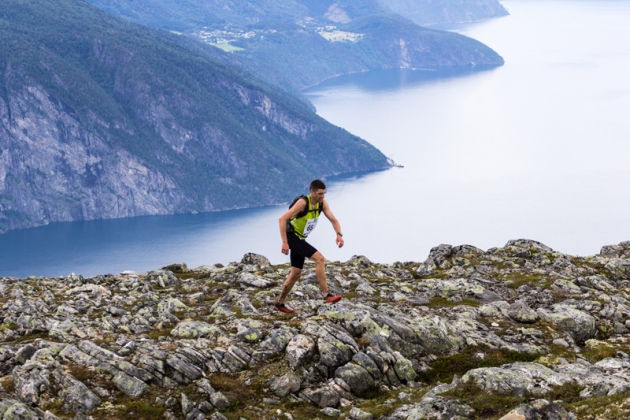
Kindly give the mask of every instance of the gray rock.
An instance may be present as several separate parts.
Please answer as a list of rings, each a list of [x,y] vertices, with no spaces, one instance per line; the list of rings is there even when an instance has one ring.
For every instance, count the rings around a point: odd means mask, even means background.
[[[145,278],[150,282],[155,283],[161,287],[168,287],[177,285],[182,283],[171,271],[167,270],[155,270],[147,273]]]
[[[229,420],[224,415],[219,412],[215,412],[210,416],[210,420]]]
[[[190,401],[185,393],[181,393],[181,397],[180,401],[181,401],[182,412],[185,416],[187,415],[193,410],[194,406],[192,402]]]
[[[584,341],[595,336],[596,331],[596,322],[595,318],[587,313],[564,304],[554,304],[551,311],[543,309],[538,309],[537,312],[545,321],[550,322],[569,334],[577,341]]]
[[[341,413],[341,411],[337,409],[331,407],[327,407],[319,411],[322,413],[322,414],[328,417],[339,417]]]
[[[279,397],[284,397],[290,394],[299,391],[301,382],[300,378],[292,372],[289,372],[284,375],[270,380],[270,389],[273,393]]]
[[[275,284],[275,281],[255,275],[256,274],[246,273],[244,272],[239,275],[238,280],[237,278],[238,283],[248,286],[259,288],[266,288],[271,286]]]
[[[343,365],[351,360],[353,356],[352,348],[347,345],[330,334],[326,334],[318,339],[317,344],[321,362],[328,367],[337,367]]]
[[[252,355],[252,363],[256,364],[273,357],[285,351],[286,347],[293,336],[292,332],[286,329],[273,329],[264,341],[260,343],[257,350],[254,351]]]
[[[340,398],[338,394],[333,390],[328,387],[323,387],[318,389],[305,389],[300,395],[307,400],[308,400],[319,406],[320,408],[333,407],[333,408],[338,407],[340,402]]]
[[[356,363],[368,371],[369,374],[377,381],[382,378],[382,374],[379,368],[375,362],[366,354],[362,352],[358,352],[353,356],[352,361]]]
[[[22,347],[16,352],[15,356],[15,360],[22,364],[26,363],[35,353],[37,349],[33,346],[29,344],[23,347]]]
[[[453,251],[453,246],[446,244],[442,244],[438,246],[431,249],[428,257],[424,263],[428,265],[435,265],[439,267],[443,264],[445,260],[451,256]]]
[[[215,407],[218,409],[225,409],[229,406],[229,402],[226,396],[222,393],[218,391],[217,391],[210,394],[210,403]]]
[[[261,267],[269,266],[270,264],[269,260],[265,257],[265,256],[253,253],[246,253],[243,257],[241,261],[241,264],[248,264],[257,265]]]
[[[76,379],[70,374],[60,371],[55,371],[54,376],[57,383],[62,389],[59,394],[63,402],[64,411],[68,412],[83,413],[88,413],[93,411],[97,406],[101,404],[101,399],[84,384]]]
[[[175,337],[180,338],[191,338],[208,337],[215,338],[221,334],[221,330],[217,327],[208,323],[199,321],[182,321],[175,326],[170,334]]]
[[[183,262],[181,263],[177,263],[168,265],[162,268],[162,270],[166,270],[175,273],[180,274],[189,272],[188,271],[187,263]]]
[[[35,420],[41,418],[38,414],[26,405],[20,402],[12,401],[4,413],[3,420]]]
[[[433,397],[425,397],[418,403],[411,405],[406,405],[399,408],[392,414],[392,418],[396,419],[415,420],[422,420],[426,419],[437,420],[462,420],[471,418],[475,411],[473,408],[456,400],[447,399],[439,396]]]
[[[535,323],[539,319],[539,315],[524,302],[523,301],[519,301],[512,304],[509,308],[508,313],[509,317],[520,323]]]
[[[364,368],[358,365],[351,363],[349,363],[336,369],[335,373],[335,377],[342,379],[351,389],[353,394],[360,396],[364,395],[365,393],[376,385],[374,380],[368,371]]]
[[[538,400],[529,401],[522,404],[501,418],[500,420],[536,420],[540,419],[549,420],[571,420],[572,417],[569,414],[560,404],[542,399],[536,399]]]
[[[349,415],[349,420],[373,420],[374,418],[373,414],[370,413],[360,409],[356,407],[354,407],[350,410]]]
[[[498,367],[473,369],[469,371],[462,377],[461,381],[465,383],[472,381],[486,390],[503,394],[513,394],[541,396],[549,392],[552,386],[559,386],[574,381],[569,375],[556,372],[542,365],[534,363],[524,363],[518,362]]]
[[[112,381],[116,387],[128,396],[132,398],[139,398],[146,394],[150,391],[150,387],[145,383],[139,379],[129,375],[123,372],[119,372],[114,377]]]
[[[286,355],[289,365],[293,370],[310,360],[314,353],[315,349],[315,342],[309,337],[305,335],[299,334],[292,338],[286,347]]]

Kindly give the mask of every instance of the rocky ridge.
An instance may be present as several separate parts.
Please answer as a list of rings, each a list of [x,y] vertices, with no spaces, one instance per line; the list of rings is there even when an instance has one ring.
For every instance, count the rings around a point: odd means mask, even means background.
[[[630,298],[630,241],[603,247],[599,255],[584,257],[565,255],[533,240],[515,240],[485,251],[470,245],[434,247],[424,262],[377,264],[361,256],[327,265],[330,288],[346,297],[335,305],[324,305],[311,265],[293,290],[289,304],[298,309],[295,315],[276,314],[271,307],[290,268],[270,265],[264,256],[247,253],[241,262],[188,269],[184,263],[141,274],[131,271],[85,278],[74,274],[61,278],[0,278],[0,419],[153,419],[322,419],[330,417],[393,420],[494,418],[499,419],[610,419],[630,416]]]

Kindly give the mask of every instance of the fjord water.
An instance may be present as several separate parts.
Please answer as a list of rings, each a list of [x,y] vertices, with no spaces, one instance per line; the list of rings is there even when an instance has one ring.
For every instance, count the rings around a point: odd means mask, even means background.
[[[306,92],[321,116],[374,144],[404,167],[330,182],[328,199],[342,224],[347,246],[336,250],[332,228],[324,219],[311,237],[313,242],[330,260],[343,260],[360,253],[377,262],[424,260],[431,247],[443,243],[475,245],[484,248],[504,245],[507,240],[526,237],[539,240],[562,252],[584,255],[597,253],[601,245],[630,240],[630,188],[630,117],[630,0],[509,0],[502,2],[512,15],[475,24],[444,27],[484,42],[505,57],[506,65],[487,71],[459,72],[435,72],[419,70],[396,70],[339,77]],[[52,275],[114,273],[127,269],[144,271],[184,260],[191,266],[239,260],[246,251],[265,254],[274,264],[289,261],[281,254],[277,220],[285,206],[225,212],[55,224],[0,235],[0,276]]]

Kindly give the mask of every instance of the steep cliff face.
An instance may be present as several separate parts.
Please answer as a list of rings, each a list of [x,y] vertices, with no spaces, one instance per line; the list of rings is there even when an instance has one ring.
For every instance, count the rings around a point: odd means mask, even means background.
[[[310,179],[340,173],[388,168],[386,157],[368,143],[322,120],[298,99],[279,92],[238,70],[217,62],[187,39],[125,23],[79,0],[39,1],[9,0],[0,4],[0,227],[0,232],[58,221],[219,210],[277,203],[296,195]]]

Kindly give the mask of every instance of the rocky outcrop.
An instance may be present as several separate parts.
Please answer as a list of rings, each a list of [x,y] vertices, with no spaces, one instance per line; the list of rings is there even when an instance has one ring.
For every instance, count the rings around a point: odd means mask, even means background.
[[[281,89],[253,79],[240,68],[230,67],[205,52],[204,47],[183,37],[134,25],[107,14],[83,1],[65,0],[54,2],[38,0],[27,2],[0,2],[0,116],[0,234],[10,229],[36,226],[53,222],[223,210],[281,203],[290,199],[313,179],[313,174],[323,177],[347,172],[379,170],[390,167],[386,157],[368,143],[319,118],[302,99]],[[267,182],[272,172],[274,183]]]
[[[389,420],[475,418],[481,413],[494,413],[506,420],[535,418],[584,419],[604,418],[612,408],[622,418],[630,414],[623,402],[630,397],[629,281],[618,277],[614,267],[628,260],[625,253],[609,249],[624,249],[624,245],[605,247],[601,255],[582,257],[564,255],[534,241],[520,240],[485,251],[469,246],[442,245],[433,249],[425,262],[378,264],[358,255],[347,262],[327,265],[330,289],[347,297],[333,306],[324,304],[318,287],[309,281],[298,282],[288,301],[297,311],[293,316],[273,311],[273,304],[290,267],[270,266],[266,258],[248,253],[240,263],[181,270],[184,264],[171,265],[178,273],[165,269],[139,274],[131,272],[87,278],[75,275],[61,278],[0,278],[0,419],[123,418],[130,412],[149,418],[193,419],[239,417],[246,420],[281,416],[294,419],[318,416]],[[313,266],[306,264],[305,278],[312,275]]]

